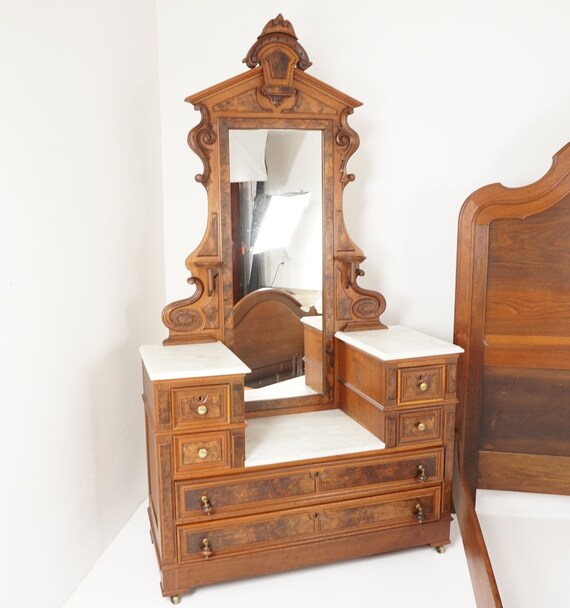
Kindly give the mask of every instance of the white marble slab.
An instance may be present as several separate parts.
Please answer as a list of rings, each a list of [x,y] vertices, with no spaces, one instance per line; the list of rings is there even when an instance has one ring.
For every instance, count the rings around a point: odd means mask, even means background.
[[[322,411],[251,419],[247,421],[246,436],[246,451],[245,466],[249,467],[338,455],[383,449],[386,445],[379,439],[340,410],[336,409]]]
[[[265,386],[260,388],[253,389],[245,388],[244,398],[246,402],[289,397],[314,395],[318,393],[305,383],[305,376],[303,375],[291,379]]]
[[[339,339],[377,358],[387,361],[405,358],[416,358],[460,353],[464,352],[462,348],[454,344],[399,325],[384,329],[347,332],[338,332],[334,335]]]
[[[154,344],[141,346],[139,350],[149,376],[152,381],[240,374],[245,374],[251,371],[235,354],[222,343],[218,342],[198,343],[183,345],[171,345],[167,346]]]
[[[322,332],[323,317],[320,315],[309,315],[300,318],[301,322]]]

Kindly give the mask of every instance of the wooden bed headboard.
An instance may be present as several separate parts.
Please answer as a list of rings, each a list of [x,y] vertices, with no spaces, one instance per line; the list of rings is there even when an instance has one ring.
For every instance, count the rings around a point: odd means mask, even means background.
[[[246,378],[247,383],[263,385],[268,379],[295,377],[296,373],[295,366],[302,366],[304,351],[304,330],[300,319],[305,316],[318,314],[313,307],[308,311],[302,310],[301,303],[285,291],[277,288],[263,288],[248,294],[233,307],[233,337],[234,341],[233,350],[238,356],[252,371]]]
[[[459,465],[474,497],[476,487],[561,494],[570,494],[570,147],[569,143],[554,157],[552,166],[545,176],[533,184],[519,188],[507,188],[497,183],[479,189],[467,199],[462,208],[459,223],[454,341],[465,349],[458,371],[458,419]]]

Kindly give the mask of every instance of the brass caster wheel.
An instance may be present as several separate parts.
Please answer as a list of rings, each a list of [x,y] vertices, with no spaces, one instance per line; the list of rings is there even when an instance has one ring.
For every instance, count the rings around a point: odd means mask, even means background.
[[[171,599],[171,603],[175,605],[180,604],[181,600],[180,596],[178,595],[173,595],[175,596],[171,596],[170,601]]]
[[[445,546],[442,545],[440,546],[435,547],[435,549],[438,554],[442,554],[445,553],[446,549]]]

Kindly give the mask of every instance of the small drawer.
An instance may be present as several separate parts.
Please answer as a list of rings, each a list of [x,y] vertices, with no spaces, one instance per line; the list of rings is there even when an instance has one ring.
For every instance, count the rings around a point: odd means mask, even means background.
[[[428,402],[442,400],[444,397],[444,365],[432,365],[432,366],[405,368],[399,370],[399,392],[398,403],[402,404]]]
[[[229,422],[229,385],[211,385],[177,388],[171,390],[171,396],[173,408],[174,426],[175,430],[220,424]]]
[[[174,443],[175,465],[175,474],[190,472],[194,473],[203,469],[206,471],[217,468],[226,468],[230,466],[230,438],[228,432],[219,432],[217,433],[208,433],[174,436]]]
[[[441,408],[426,408],[424,409],[412,410],[404,412],[398,413],[398,444],[416,443],[441,439],[442,434],[441,427],[441,423],[442,417],[441,412]]]

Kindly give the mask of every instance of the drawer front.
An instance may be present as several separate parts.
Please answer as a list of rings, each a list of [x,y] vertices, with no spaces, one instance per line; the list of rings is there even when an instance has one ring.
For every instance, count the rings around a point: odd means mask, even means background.
[[[221,385],[211,385],[177,388],[171,390],[171,396],[173,408],[174,430],[227,423],[229,419],[229,385]]]
[[[422,408],[424,409],[412,410],[398,413],[398,441],[399,445],[427,441],[441,440],[442,435],[442,413],[441,408]]]
[[[443,450],[431,450],[400,457],[396,457],[378,462],[364,463],[351,466],[334,467],[326,468],[321,476],[321,491],[330,492],[346,490],[354,491],[356,489],[370,486],[376,489],[380,486],[385,485],[391,487],[395,485],[406,486],[414,485],[419,482],[431,481],[441,481],[443,477]]]
[[[249,513],[260,509],[268,503],[275,502],[278,508],[282,507],[283,501],[303,497],[314,496],[317,490],[317,479],[309,470],[295,474],[275,475],[258,478],[247,477],[239,481],[234,477],[229,480],[212,483],[210,479],[203,482],[181,482],[176,485],[178,519],[203,520],[205,515],[209,516],[233,514],[237,508]]]
[[[361,458],[354,462],[333,466],[289,468],[281,473],[261,474],[241,473],[223,477],[216,481],[208,480],[176,483],[177,518],[181,521],[203,521],[205,517],[220,517],[271,510],[283,509],[285,501],[321,502],[342,494],[367,493],[414,487],[424,482],[440,482],[443,477],[443,449],[420,450],[414,454],[388,458]]]
[[[313,512],[306,511],[283,514],[276,514],[272,517],[265,516],[252,520],[252,518],[239,518],[225,525],[204,527],[193,525],[178,527],[179,558],[181,562],[194,561],[200,561],[218,556],[229,555],[246,550],[256,550],[265,547],[295,541],[299,542],[315,534],[316,526],[316,518]]]
[[[339,503],[325,508],[320,517],[320,532],[332,532],[358,530],[365,528],[375,528],[431,521],[439,519],[440,515],[440,487],[427,488],[422,492],[408,492],[368,498],[355,501],[346,501],[351,504]]]
[[[206,472],[211,470],[230,466],[230,438],[228,432],[218,432],[216,433],[206,433],[187,435],[179,435],[174,437],[175,468],[175,474],[190,472],[195,473],[202,471]]]
[[[181,562],[199,561],[272,548],[276,546],[299,545],[333,534],[351,534],[374,529],[381,529],[401,525],[420,525],[425,521],[434,521],[440,518],[440,487],[433,487],[415,492],[405,492],[330,503],[310,508],[294,509],[255,516],[243,517],[206,524],[190,524],[178,527],[178,540],[179,558]]]
[[[399,370],[399,389],[398,404],[430,402],[444,399],[444,365],[433,365],[421,367],[405,368]]]

